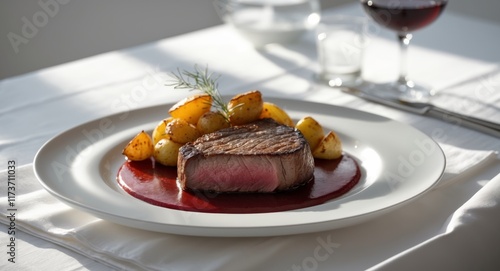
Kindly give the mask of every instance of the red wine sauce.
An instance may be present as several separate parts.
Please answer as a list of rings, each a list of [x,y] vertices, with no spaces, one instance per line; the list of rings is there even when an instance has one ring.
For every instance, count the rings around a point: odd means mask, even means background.
[[[273,193],[218,193],[206,191],[193,191],[180,189],[177,185],[177,168],[155,165],[153,161],[148,160],[139,162],[127,161],[121,167],[117,176],[118,183],[130,195],[151,204],[172,209],[211,213],[255,213],[276,212],[308,207],[320,204],[344,194],[358,183],[361,175],[357,162],[351,157],[344,154],[341,158],[334,160],[316,160],[314,179],[302,186],[292,190]]]

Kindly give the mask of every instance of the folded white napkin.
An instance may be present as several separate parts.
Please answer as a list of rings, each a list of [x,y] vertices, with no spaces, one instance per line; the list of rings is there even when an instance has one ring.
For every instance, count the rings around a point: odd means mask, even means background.
[[[498,116],[498,112],[500,112],[500,81],[500,67],[497,66],[489,71],[455,84],[451,86],[440,89],[432,99],[432,103],[440,107],[466,115],[473,116],[482,119],[488,120],[492,122],[500,123]]]
[[[416,267],[410,270],[498,270],[500,263],[500,257],[498,257],[498,249],[491,248],[497,248],[500,243],[500,173],[490,181],[468,201],[452,214],[442,229],[443,233],[431,239],[397,255],[376,266],[371,270],[408,270],[408,267]],[[489,223],[484,223],[485,219]]]
[[[473,174],[489,163],[498,158],[498,153],[494,151],[465,150],[448,144],[441,143],[439,144],[446,156],[446,168],[442,178],[435,187],[436,189],[461,180],[464,180],[467,174]]]

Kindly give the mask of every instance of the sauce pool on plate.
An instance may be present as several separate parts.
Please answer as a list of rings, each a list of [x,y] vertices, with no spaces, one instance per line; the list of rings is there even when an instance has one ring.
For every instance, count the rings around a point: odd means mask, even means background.
[[[272,193],[219,193],[207,191],[200,191],[182,190],[177,185],[177,168],[155,165],[152,160],[138,161],[127,161],[120,167],[117,177],[118,184],[128,193],[136,198],[154,205],[173,209],[198,212],[213,213],[256,213],[277,212],[304,208],[318,205],[347,193],[351,189],[359,182],[361,175],[359,166],[353,158],[347,155],[334,160],[325,160],[315,159],[314,179],[302,186],[292,190]]]

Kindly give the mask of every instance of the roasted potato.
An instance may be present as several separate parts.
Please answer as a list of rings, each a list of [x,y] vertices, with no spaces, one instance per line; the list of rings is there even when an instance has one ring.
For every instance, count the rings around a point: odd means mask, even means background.
[[[175,142],[179,143],[184,144],[188,142],[196,140],[201,135],[195,126],[182,119],[174,118],[166,124],[166,128],[165,131],[169,139]]]
[[[142,131],[134,137],[126,146],[121,153],[124,155],[130,160],[135,161],[139,161],[144,160],[150,158],[153,154],[154,148],[151,137],[146,132]]]
[[[298,121],[295,127],[303,134],[307,142],[309,143],[311,150],[315,150],[318,145],[325,135],[323,128],[315,119],[309,116],[307,116]]]
[[[234,96],[228,103],[229,115],[230,125],[240,125],[252,122],[259,119],[260,116],[263,109],[263,101],[262,96],[260,91],[254,90],[256,91],[251,91]]]
[[[179,148],[184,145],[173,141],[169,139],[161,139],[154,147],[154,151],[153,156],[156,162],[166,166],[176,166],[178,157]]]
[[[312,152],[314,158],[325,159],[334,159],[339,158],[342,154],[342,146],[340,138],[332,131],[330,131],[327,135],[323,137],[323,138],[318,145]]]
[[[169,118],[167,118],[159,122],[154,129],[152,133],[152,135],[153,145],[157,145],[155,144],[160,140],[164,138],[168,138],[169,137],[165,130],[166,130],[166,126],[168,122],[169,122],[174,119],[171,117]]]
[[[191,124],[196,125],[198,120],[200,116],[209,111],[210,111],[212,102],[212,96],[205,94],[201,94],[197,95],[191,96],[180,101],[173,106],[169,111],[170,115],[174,118],[176,118],[184,120]]]
[[[283,109],[276,105],[272,103],[268,102],[264,102],[263,105],[263,109],[259,118],[261,119],[265,118],[269,118],[273,119],[279,123],[285,125],[293,127],[294,125],[293,121],[290,117]]]
[[[201,134],[205,134],[214,132],[221,129],[230,127],[230,123],[229,123],[221,112],[217,111],[209,111],[211,112],[207,112],[200,117],[196,126],[198,130]]]

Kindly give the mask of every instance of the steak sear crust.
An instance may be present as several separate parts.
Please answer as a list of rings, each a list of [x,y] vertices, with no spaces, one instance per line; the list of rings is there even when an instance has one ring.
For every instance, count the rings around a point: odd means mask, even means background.
[[[314,172],[314,160],[308,143],[299,131],[291,127],[280,124],[271,119],[264,119],[246,125],[236,126],[224,129],[202,136],[192,143],[188,143],[180,148],[178,159],[178,181],[183,189],[202,190],[220,192],[272,192],[292,189],[312,180]]]

